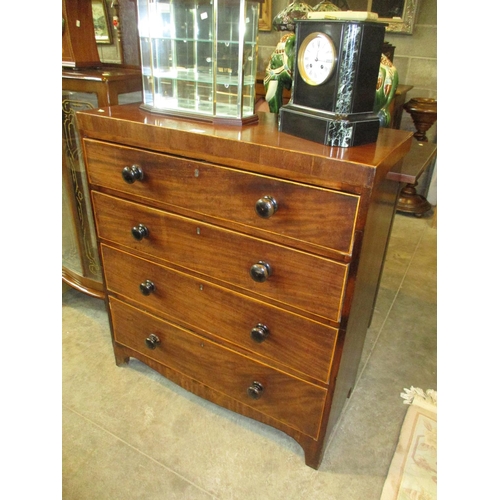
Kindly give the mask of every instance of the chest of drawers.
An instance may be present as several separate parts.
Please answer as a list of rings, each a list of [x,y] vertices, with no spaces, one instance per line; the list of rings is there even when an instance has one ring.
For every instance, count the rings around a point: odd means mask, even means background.
[[[97,233],[116,362],[120,366],[133,356],[186,389],[217,404],[277,428],[294,438],[304,449],[306,465],[318,468],[326,441],[354,385],[364,339],[372,312],[398,194],[398,183],[387,179],[388,172],[396,172],[411,143],[411,133],[383,129],[376,144],[346,150],[328,147],[279,133],[274,115],[262,113],[258,124],[238,128],[150,115],[134,104],[78,113]]]

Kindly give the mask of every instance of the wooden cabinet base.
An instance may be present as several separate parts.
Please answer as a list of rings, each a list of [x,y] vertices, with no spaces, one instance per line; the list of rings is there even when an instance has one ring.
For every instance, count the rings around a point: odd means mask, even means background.
[[[150,358],[117,343],[114,343],[114,351],[117,366],[124,367],[128,364],[131,358],[137,359],[184,389],[206,400],[239,414],[261,422],[279,430],[290,436],[303,448],[305,463],[310,467],[318,469],[324,452],[323,445],[325,439],[321,435],[315,439],[280,421],[266,415],[228,396],[222,392],[214,390],[206,384],[186,376],[181,373],[155,361]]]

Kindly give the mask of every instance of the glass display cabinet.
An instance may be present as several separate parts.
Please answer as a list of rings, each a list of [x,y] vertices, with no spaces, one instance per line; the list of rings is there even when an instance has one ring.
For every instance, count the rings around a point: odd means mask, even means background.
[[[62,73],[62,245],[62,278],[63,282],[80,291],[94,297],[104,298],[102,271],[99,259],[84,161],[76,121],[76,112],[84,110],[141,101],[141,72],[137,69],[101,67],[101,68],[86,68],[79,70],[63,68]]]
[[[100,298],[105,297],[102,271],[97,246],[97,241],[87,181],[87,177],[76,117],[76,112],[97,108],[141,101],[142,87],[142,74],[138,67],[121,67],[117,65],[103,65],[100,61],[96,43],[96,37],[93,19],[92,2],[86,1],[63,0],[62,5],[62,259],[62,283],[89,295]],[[116,15],[118,6],[117,1],[114,5]]]
[[[259,0],[138,0],[138,25],[143,83],[143,109],[150,111],[222,123],[241,124],[257,121],[255,110],[255,85],[257,69],[257,43],[259,16]]]

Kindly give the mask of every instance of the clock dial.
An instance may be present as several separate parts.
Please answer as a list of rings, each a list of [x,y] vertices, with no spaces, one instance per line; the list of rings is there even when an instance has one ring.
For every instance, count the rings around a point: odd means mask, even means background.
[[[297,66],[300,74],[304,81],[310,85],[319,85],[327,81],[332,74],[336,64],[337,58],[336,50],[332,40],[328,35],[320,32],[314,32],[307,36],[304,40],[299,49]]]

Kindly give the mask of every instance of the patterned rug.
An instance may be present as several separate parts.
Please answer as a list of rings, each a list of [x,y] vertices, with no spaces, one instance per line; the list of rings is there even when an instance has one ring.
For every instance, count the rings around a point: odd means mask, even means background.
[[[435,500],[437,496],[437,392],[432,390],[423,391],[422,389],[412,387],[401,394],[405,404],[410,405],[404,420],[398,443],[381,496],[381,500]]]

